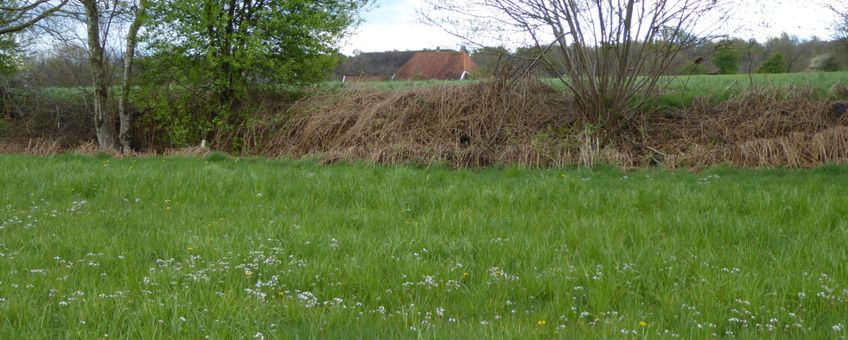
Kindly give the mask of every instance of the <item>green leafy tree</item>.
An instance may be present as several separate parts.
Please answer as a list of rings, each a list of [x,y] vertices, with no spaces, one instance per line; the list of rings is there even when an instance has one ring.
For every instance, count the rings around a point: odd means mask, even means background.
[[[14,74],[18,69],[21,63],[20,47],[15,36],[12,34],[7,34],[3,35],[0,35],[0,76],[8,76]]]
[[[358,13],[372,0],[163,0],[151,6],[151,18],[158,18],[148,32],[148,41],[154,52],[159,74],[171,81],[178,74],[181,81],[195,87],[209,85],[222,104],[237,101],[248,85],[258,83],[275,83],[298,84],[324,80],[337,62],[337,43],[358,20]]]
[[[739,69],[740,57],[739,53],[735,50],[731,49],[722,49],[715,54],[712,59],[712,64],[718,68],[720,74],[734,74],[738,73]]]
[[[757,72],[760,73],[785,73],[789,72],[789,67],[782,53],[776,52],[767,60],[760,66]]]

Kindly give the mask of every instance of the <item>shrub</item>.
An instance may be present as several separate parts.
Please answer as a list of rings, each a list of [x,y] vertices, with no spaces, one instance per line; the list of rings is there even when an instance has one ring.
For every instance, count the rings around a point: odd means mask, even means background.
[[[681,74],[686,75],[701,75],[708,74],[709,70],[706,66],[701,63],[692,63],[684,68],[681,72]]]
[[[738,52],[734,50],[730,49],[725,49],[716,53],[716,55],[712,58],[712,62],[719,70],[719,74],[734,74],[738,73],[739,69],[740,56]]]
[[[789,67],[787,63],[783,54],[779,52],[776,52],[767,60],[763,63],[757,71],[759,73],[773,74],[776,73],[785,73],[789,72]]]
[[[808,69],[815,71],[828,72],[839,71],[839,63],[833,55],[829,53],[825,53],[817,56],[811,59]]]

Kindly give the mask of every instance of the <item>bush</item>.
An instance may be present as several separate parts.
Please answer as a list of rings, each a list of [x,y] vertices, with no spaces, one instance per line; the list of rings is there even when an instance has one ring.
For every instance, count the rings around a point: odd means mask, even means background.
[[[4,119],[0,118],[0,139],[4,138],[6,135],[8,127],[8,124]]]
[[[824,53],[826,54],[819,55],[811,59],[808,69],[813,71],[828,72],[839,71],[839,63],[833,55],[829,53]]]
[[[681,74],[686,75],[701,75],[708,74],[709,70],[706,66],[701,63],[692,63],[684,68],[681,72]]]
[[[770,58],[763,63],[757,71],[759,73],[771,74],[778,73],[788,73],[789,71],[788,63],[787,63],[783,54],[779,52],[773,54]]]
[[[734,74],[738,73],[739,69],[740,56],[738,52],[734,50],[729,49],[725,49],[716,53],[716,55],[712,58],[712,62],[719,70],[719,74]]]

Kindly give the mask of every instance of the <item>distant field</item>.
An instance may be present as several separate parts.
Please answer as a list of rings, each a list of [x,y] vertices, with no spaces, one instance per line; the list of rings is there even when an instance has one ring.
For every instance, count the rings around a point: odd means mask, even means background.
[[[845,193],[848,168],[835,166],[808,171],[751,171],[715,169],[703,173],[652,171],[488,169],[473,171],[356,165],[319,166],[303,161],[231,160],[218,154],[205,159],[145,158],[120,160],[77,156],[48,157],[0,156],[0,306],[0,338],[303,338],[590,338],[647,337],[835,338],[848,336],[848,197]]]
[[[752,78],[756,87],[761,88],[783,88],[789,86],[799,88],[812,89],[815,96],[826,97],[831,87],[838,82],[844,82],[848,85],[848,72],[818,72],[814,73],[766,74],[755,74],[750,78],[747,74],[729,75],[712,75],[676,76],[661,84],[664,91],[653,105],[677,107],[689,104],[696,98],[707,98],[713,101],[724,101],[751,87]],[[474,80],[458,81],[427,80],[423,81],[395,81],[346,84],[337,81],[321,83],[310,87],[325,90],[336,90],[347,87],[354,87],[373,88],[383,90],[398,90],[444,86],[462,86],[474,82]],[[72,98],[75,100],[84,95],[87,88],[47,88],[43,91],[49,98],[66,99]],[[544,79],[543,81],[557,88],[565,88],[559,79]],[[284,86],[272,86],[272,88],[287,91],[297,90],[296,87]]]
[[[728,75],[712,75],[678,76],[670,78],[660,84],[664,92],[654,105],[677,107],[689,104],[696,98],[706,98],[713,101],[723,101],[733,97],[745,90],[751,88],[752,82],[758,88],[778,88],[793,87],[813,90],[815,96],[826,97],[831,87],[838,82],[848,83],[848,72],[813,72],[809,73],[773,74],[755,74],[750,77],[746,74]],[[414,81],[380,82],[352,84],[343,84],[339,82],[333,82],[320,85],[320,87],[332,89],[348,86],[368,87],[387,90],[394,90],[448,85],[460,85],[467,84],[471,81],[432,81]],[[565,88],[559,79],[544,79],[546,83],[558,88]]]

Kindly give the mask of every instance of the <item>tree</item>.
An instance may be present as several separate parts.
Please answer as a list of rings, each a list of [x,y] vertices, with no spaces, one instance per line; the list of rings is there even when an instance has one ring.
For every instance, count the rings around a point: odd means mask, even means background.
[[[776,52],[767,60],[761,65],[757,71],[759,73],[785,73],[789,72],[789,68],[782,53]]]
[[[21,48],[15,35],[29,28],[62,9],[67,4],[69,0],[54,1],[48,0],[0,0],[0,74],[5,75],[10,75],[16,71]]]
[[[493,32],[491,39],[520,33],[528,38],[541,51],[540,60],[555,69],[586,122],[613,129],[624,127],[654,93],[653,89],[657,86],[680,51],[704,41],[700,34],[693,34],[705,20],[723,19],[714,15],[728,2],[721,0],[580,0],[558,1],[534,0],[471,0],[459,2],[452,0],[428,0],[433,11],[425,18],[431,23],[452,29],[469,40],[475,40],[487,30]],[[558,50],[559,59],[544,58],[545,51]]]
[[[820,0],[822,5],[838,16],[834,24],[833,31],[837,40],[843,40],[848,38],[848,1],[844,0]]]
[[[292,0],[163,0],[151,5],[151,17],[157,18],[147,36],[155,55],[161,63],[159,73],[165,76],[167,81],[173,80],[174,71],[181,74],[181,82],[197,87],[209,84],[222,104],[229,105],[236,101],[249,83],[272,82],[295,84],[323,80],[337,61],[336,44],[358,20],[358,13],[371,0],[328,0],[314,1]]]
[[[132,21],[129,33],[125,38],[127,42],[127,50],[124,55],[125,65],[125,70],[132,67],[134,55],[136,35],[141,24],[143,10],[147,0],[128,1],[76,0],[69,17],[85,24],[86,31],[86,38],[94,88],[92,97],[95,129],[98,142],[101,148],[117,150],[128,153],[131,149],[129,137],[130,125],[129,114],[126,107],[126,98],[129,86],[130,77],[125,77],[118,99],[122,110],[120,119],[111,104],[111,100],[114,96],[111,90],[112,81],[111,72],[106,52],[107,43],[110,39],[113,27],[116,23]]]
[[[134,19],[128,30],[126,37],[126,46],[124,56],[124,62],[121,91],[119,98],[119,106],[118,111],[120,123],[118,137],[122,153],[127,153],[132,151],[130,132],[132,115],[129,110],[129,94],[132,81],[133,68],[135,57],[138,33],[146,18],[146,14],[147,0],[139,0],[137,4],[134,8]]]
[[[768,39],[765,45],[766,50],[771,53],[780,52],[783,56],[786,63],[788,72],[797,72],[802,71],[807,64],[812,51],[801,46],[803,42],[796,36],[783,32],[780,37]]]
[[[712,59],[712,63],[719,69],[719,74],[735,74],[739,72],[740,55],[735,49],[725,48],[720,50],[714,55]]]
[[[112,80],[106,48],[115,24],[128,20],[133,22],[127,41],[128,52],[124,56],[126,69],[131,68],[134,56],[135,36],[141,25],[141,12],[138,8],[144,9],[144,0],[37,0],[23,1],[7,0],[0,2],[0,35],[15,33],[29,28],[38,24],[41,31],[65,42],[72,41],[80,25],[85,27],[85,45],[88,50],[88,62],[92,73],[93,91],[92,98],[95,129],[98,143],[102,148],[113,149],[120,149],[125,152],[130,150],[129,132],[130,124],[126,107],[126,98],[130,79],[126,72],[120,96],[122,113],[119,128],[115,113],[110,104]],[[118,135],[118,129],[123,134],[121,139]]]
[[[71,0],[62,0],[58,2],[51,0],[0,0],[0,7],[0,35],[15,33],[25,30],[56,13],[64,7]]]
[[[504,67],[506,67],[511,55],[509,51],[502,46],[492,47],[487,46],[485,47],[479,48],[471,53],[471,57],[475,62],[478,65],[479,73],[484,76],[495,76]]]
[[[812,58],[808,67],[809,70],[820,72],[829,72],[838,71],[840,67],[839,63],[834,56],[830,53],[825,53]]]

